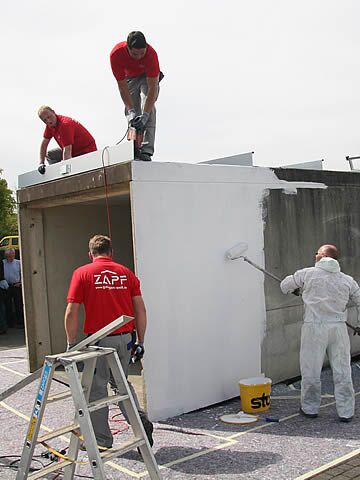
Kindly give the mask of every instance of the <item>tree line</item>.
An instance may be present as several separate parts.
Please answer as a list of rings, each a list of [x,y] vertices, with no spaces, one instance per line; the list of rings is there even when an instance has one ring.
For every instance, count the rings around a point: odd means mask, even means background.
[[[0,168],[0,238],[7,235],[18,235],[18,230],[17,215],[16,202],[12,190],[8,188],[7,180],[3,177],[3,172]]]

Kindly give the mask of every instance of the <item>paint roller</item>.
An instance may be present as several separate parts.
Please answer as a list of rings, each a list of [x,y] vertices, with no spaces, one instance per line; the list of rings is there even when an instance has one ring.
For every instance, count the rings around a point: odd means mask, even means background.
[[[248,244],[244,242],[240,242],[229,249],[225,252],[225,258],[231,260],[242,259],[258,270],[262,272],[275,280],[281,284],[281,279],[270,272],[261,267],[245,256],[244,254],[248,248]],[[345,322],[348,327],[354,331],[354,336],[357,332],[357,329],[347,322]],[[300,290],[298,289],[292,293],[297,296],[300,296]]]
[[[261,267],[248,258],[244,254],[248,248],[248,245],[244,242],[240,242],[228,250],[227,250],[224,257],[230,260],[242,259],[246,262],[253,266],[253,267],[267,275],[280,283],[281,283],[281,279],[270,272]]]

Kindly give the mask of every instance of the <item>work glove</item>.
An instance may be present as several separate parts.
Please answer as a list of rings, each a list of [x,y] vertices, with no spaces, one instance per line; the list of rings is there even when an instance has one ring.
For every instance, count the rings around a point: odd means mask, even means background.
[[[143,358],[145,350],[144,349],[143,343],[139,342],[135,342],[132,348],[131,353],[131,362],[134,363],[135,363]]]
[[[141,115],[139,115],[134,118],[131,122],[131,126],[135,128],[137,130],[144,130],[147,122],[149,118],[149,113],[145,112]]]
[[[132,121],[133,121],[136,116],[136,113],[134,109],[129,109],[126,115],[127,122],[129,126],[130,125]]]
[[[360,335],[360,326],[356,327],[354,327],[354,331],[353,335]]]
[[[46,171],[46,167],[45,164],[41,163],[43,164],[40,164],[38,168],[38,172],[43,175],[43,173],[44,175]]]
[[[76,344],[77,343],[67,343],[67,347],[66,352],[70,351],[70,349],[74,347]]]
[[[300,288],[295,289],[292,293],[293,294],[296,296],[300,296],[301,292],[300,293]]]

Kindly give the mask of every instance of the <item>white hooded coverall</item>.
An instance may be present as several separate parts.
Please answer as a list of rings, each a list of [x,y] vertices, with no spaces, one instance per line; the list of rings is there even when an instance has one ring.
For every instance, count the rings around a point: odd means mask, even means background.
[[[333,375],[335,400],[338,415],[342,418],[351,418],[354,414],[355,399],[351,373],[350,341],[345,322],[347,318],[347,303],[351,300],[357,307],[358,317],[356,326],[360,326],[360,287],[352,277],[341,272],[339,264],[334,258],[324,257],[312,267],[296,271],[293,275],[289,275],[281,282],[280,287],[283,293],[287,294],[298,288],[302,288],[302,296],[305,308],[301,337],[300,359],[301,379],[301,409],[308,414],[317,414],[321,403],[321,384],[320,377],[325,355],[327,352]]]

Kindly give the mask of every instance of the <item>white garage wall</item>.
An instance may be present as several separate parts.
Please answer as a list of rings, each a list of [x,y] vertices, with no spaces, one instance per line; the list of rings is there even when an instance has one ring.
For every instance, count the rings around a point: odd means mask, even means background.
[[[261,345],[265,324],[265,304],[262,274],[241,260],[229,261],[224,258],[225,251],[236,243],[242,241],[250,245],[246,255],[258,264],[263,265],[263,229],[261,200],[267,188],[283,188],[287,186],[293,188],[297,185],[279,181],[272,171],[264,168],[182,164],[133,162],[131,197],[133,213],[135,263],[148,313],[148,327],[145,346],[144,374],[146,383],[148,412],[152,419],[161,419],[212,404],[238,395],[238,380],[260,373]]]

